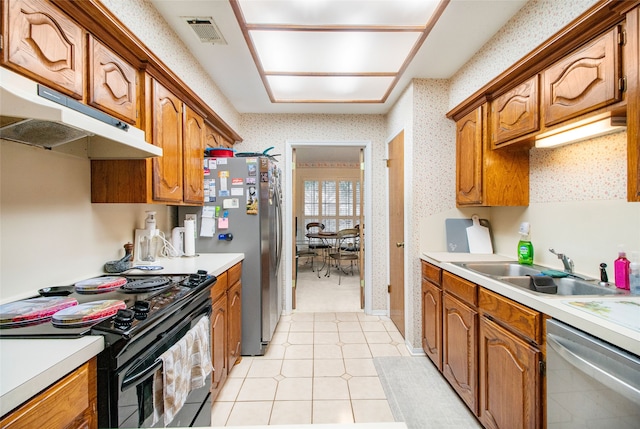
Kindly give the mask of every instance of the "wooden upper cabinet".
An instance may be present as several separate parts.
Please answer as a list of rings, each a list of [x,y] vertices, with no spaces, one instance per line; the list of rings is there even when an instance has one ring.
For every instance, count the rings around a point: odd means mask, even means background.
[[[79,99],[83,99],[84,81],[83,50],[84,30],[53,5],[43,0],[13,0],[3,2],[4,12],[6,19],[3,36],[6,44],[2,60],[3,64],[45,85]]]
[[[89,36],[88,50],[89,70],[89,80],[87,100],[89,104],[131,124],[136,125],[138,117],[138,73],[136,69],[92,36]]]
[[[163,157],[153,158],[153,199],[157,201],[172,202],[183,202],[183,128],[182,101],[157,81],[152,79],[152,113],[153,123],[152,128],[153,144],[163,149]]]
[[[538,75],[536,75],[527,81],[497,98],[491,104],[491,136],[492,144],[494,148],[507,144],[511,140],[539,130]]]
[[[528,148],[504,148],[493,150],[490,141],[485,135],[487,116],[487,105],[483,104],[456,121],[456,202],[458,206],[521,206],[528,205],[529,199],[529,159]]]
[[[565,57],[550,67],[544,70],[542,74],[544,124],[548,126],[579,116],[615,102],[621,100],[621,92],[619,88],[619,79],[621,75],[620,58],[620,46],[618,42],[620,26],[616,27]]]
[[[212,148],[225,147],[232,148],[234,143],[224,138],[222,134],[219,132],[212,126],[208,123],[205,123],[206,132],[205,135],[205,148]]]
[[[187,105],[185,107],[183,159],[184,175],[184,202],[189,203],[202,204],[204,200],[204,142],[206,129],[203,118]]]
[[[483,134],[482,105],[460,119],[456,123],[456,184],[457,192],[456,201],[458,205],[478,205],[482,203],[482,156]]]

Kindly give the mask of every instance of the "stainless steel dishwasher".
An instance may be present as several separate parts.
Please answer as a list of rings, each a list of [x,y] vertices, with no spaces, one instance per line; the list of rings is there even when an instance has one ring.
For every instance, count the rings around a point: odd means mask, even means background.
[[[547,429],[583,429],[587,428],[636,429],[640,428],[640,358],[632,354],[572,327],[556,320],[547,320]]]

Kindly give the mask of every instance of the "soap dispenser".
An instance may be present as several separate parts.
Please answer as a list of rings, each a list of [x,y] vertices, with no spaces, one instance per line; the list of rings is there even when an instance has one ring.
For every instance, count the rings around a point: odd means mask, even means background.
[[[630,261],[626,257],[626,252],[624,251],[622,246],[620,246],[618,254],[618,258],[614,262],[614,266],[615,284],[617,288],[628,290],[630,289],[629,281],[630,267]]]
[[[518,243],[518,247],[517,251],[518,255],[518,263],[525,265],[533,265],[534,252],[532,244],[530,240],[530,226],[529,222],[522,222],[519,229],[520,239]]]

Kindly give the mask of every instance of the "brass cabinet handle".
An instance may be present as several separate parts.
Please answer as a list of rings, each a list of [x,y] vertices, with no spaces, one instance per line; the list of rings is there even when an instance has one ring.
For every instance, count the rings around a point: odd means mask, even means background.
[[[404,248],[404,242],[397,242],[396,245],[396,247],[400,248]]]

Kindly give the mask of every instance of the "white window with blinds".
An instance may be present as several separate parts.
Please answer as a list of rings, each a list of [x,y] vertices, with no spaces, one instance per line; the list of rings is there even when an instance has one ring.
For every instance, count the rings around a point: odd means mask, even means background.
[[[303,183],[304,194],[303,207],[303,221],[304,226],[310,222],[320,222],[324,224],[326,231],[337,231],[347,228],[351,228],[358,224],[361,209],[360,204],[360,183],[358,179],[305,179]]]

